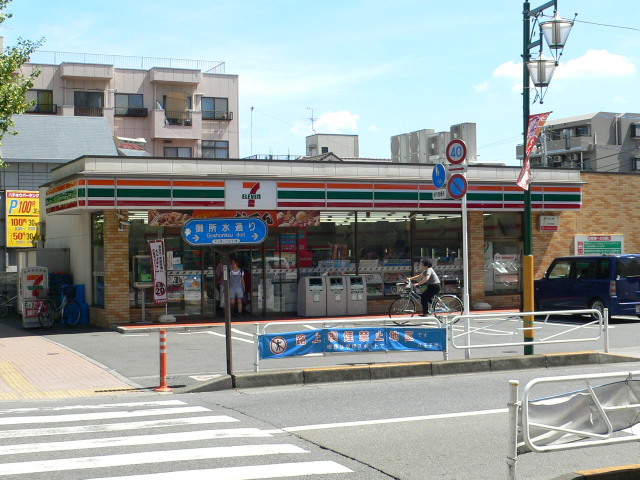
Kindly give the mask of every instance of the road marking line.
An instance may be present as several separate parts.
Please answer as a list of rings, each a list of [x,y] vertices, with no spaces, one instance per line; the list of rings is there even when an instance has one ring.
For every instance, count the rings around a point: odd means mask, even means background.
[[[4,463],[0,472],[0,476],[47,472],[135,465],[144,464],[153,464],[224,458],[281,454],[309,453],[299,447],[289,444],[272,444],[268,445],[248,445],[225,447],[215,447],[192,449],[146,452],[99,456],[12,463]]]
[[[246,332],[242,331],[235,328],[232,328],[231,331],[232,331],[239,334],[251,337],[255,336],[252,334],[254,333]]]
[[[5,417],[0,419],[0,425],[11,425],[39,423],[74,422],[96,420],[122,418],[127,418],[162,415],[169,415],[185,413],[191,413],[210,412],[208,408],[196,406],[197,407],[184,407],[159,409],[107,412],[103,412],[80,414],[75,414],[48,416]]]
[[[38,452],[68,451],[101,448],[164,444],[183,442],[236,438],[252,438],[271,437],[271,434],[256,428],[240,428],[236,429],[225,429],[207,430],[149,435],[139,435],[127,437],[97,438],[81,440],[9,445],[0,447],[0,455],[24,454]]]
[[[314,461],[310,462],[288,463],[234,467],[227,467],[212,469],[169,472],[128,476],[125,480],[173,480],[177,478],[188,478],[192,480],[251,480],[292,477],[310,475],[317,475],[343,473],[354,473],[350,469],[332,461]],[[94,480],[119,480],[123,477],[108,477]]]
[[[244,342],[253,344],[254,343],[253,340],[249,340],[242,338],[231,336],[232,339]],[[224,334],[222,334],[215,332],[208,331],[207,333],[211,335],[213,335],[225,338],[227,336]]]
[[[269,433],[286,433],[304,431],[361,426],[376,425],[407,422],[423,421],[452,418],[466,417],[504,413],[508,411],[505,407],[500,409],[495,409],[479,411],[421,416],[405,417],[386,419],[345,422],[340,423],[320,424],[290,427],[274,430],[268,430]]]
[[[239,420],[223,415],[218,416],[192,417],[173,419],[167,419],[133,422],[89,425],[65,427],[36,428],[28,429],[0,430],[0,438],[14,438],[57,435],[72,435],[88,433],[94,434],[95,433],[162,428],[220,423],[227,423],[238,422]]]
[[[24,408],[0,409],[0,415],[34,412],[34,411],[43,412],[57,412],[66,410],[89,409],[123,408],[150,406],[166,406],[187,405],[186,402],[178,400],[169,400],[165,401],[133,402],[98,404],[92,405],[77,405],[54,407],[32,407]]]

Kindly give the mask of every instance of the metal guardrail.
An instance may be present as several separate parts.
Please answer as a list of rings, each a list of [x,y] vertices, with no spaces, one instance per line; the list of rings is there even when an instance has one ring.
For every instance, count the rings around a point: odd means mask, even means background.
[[[608,309],[604,309],[604,314],[595,309],[583,309],[579,310],[568,310],[533,312],[501,312],[486,314],[477,314],[459,315],[450,320],[450,340],[453,348],[467,350],[483,348],[489,348],[511,346],[538,345],[584,342],[593,342],[603,339],[603,347],[606,354],[609,350],[608,327],[609,318]],[[550,317],[557,315],[590,315],[595,316],[596,320],[570,327],[563,331],[531,341],[473,344],[471,339],[472,335],[480,333],[490,333],[494,327],[514,323],[511,339],[518,333],[523,333],[527,331],[541,331],[549,322]],[[573,332],[586,329],[597,324],[597,336],[578,338],[565,337]],[[523,327],[522,317],[532,317],[545,317],[544,321],[532,327]],[[453,324],[459,320],[465,320],[460,323],[465,326],[464,331],[459,333],[453,331]],[[490,323],[472,328],[469,320],[480,321],[486,320]],[[463,345],[458,341],[462,338],[466,338],[467,342]],[[513,323],[513,319],[520,319],[520,321]]]
[[[640,435],[629,429],[640,422],[640,403],[633,403],[632,399],[637,398],[637,394],[620,394],[595,391],[607,387],[618,387],[629,390],[631,382],[640,382],[640,370],[612,373],[580,375],[532,379],[524,388],[522,400],[518,400],[519,381],[510,380],[509,406],[509,440],[507,456],[508,476],[509,480],[515,480],[519,446],[526,447],[526,451],[537,453],[636,442],[640,441]],[[554,411],[550,418],[558,417],[567,419],[558,413],[558,397],[580,394],[591,403],[582,429],[550,424],[540,421],[532,421],[530,413],[530,403],[552,399],[550,406]],[[534,400],[530,400],[531,392],[538,385],[564,383],[585,382],[585,389]],[[618,382],[595,386],[591,381],[616,378]],[[628,414],[635,420],[621,419],[620,414]],[[537,429],[538,437],[532,438],[532,427]],[[575,406],[568,403],[567,409],[574,410]],[[522,441],[519,445],[517,433],[520,433]],[[566,435],[565,443],[562,443],[562,435]],[[618,418],[611,418],[617,414]],[[624,434],[619,432],[627,430]]]
[[[345,318],[339,319],[333,318],[329,320],[286,321],[286,325],[298,325],[302,326],[313,325],[321,325],[324,327],[331,325],[346,325],[357,324],[376,323],[381,326],[396,326],[400,328],[405,328],[409,325],[397,325],[388,317],[358,318]],[[281,327],[285,324],[279,321],[262,324],[255,324],[256,328],[254,338],[255,356],[254,369],[255,373],[259,371],[260,359],[259,347],[260,337],[266,334],[267,329],[275,325]],[[448,342],[446,342],[443,357],[444,361],[448,359],[448,353],[447,348]],[[374,352],[370,351],[362,352],[347,352],[356,354],[361,353],[390,353],[386,350],[382,352]],[[425,325],[411,325],[420,328],[425,328]]]

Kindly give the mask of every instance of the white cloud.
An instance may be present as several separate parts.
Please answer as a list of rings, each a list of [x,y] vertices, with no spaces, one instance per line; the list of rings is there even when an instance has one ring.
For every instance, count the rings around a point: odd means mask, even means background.
[[[314,130],[319,133],[332,134],[340,134],[346,131],[351,132],[356,132],[358,128],[359,115],[353,113],[348,111],[341,111],[337,112],[328,112],[324,113],[314,121],[313,126]],[[301,120],[296,122],[291,131],[293,134],[306,136],[312,134],[311,124],[310,120]]]
[[[517,63],[512,61],[507,62],[502,64],[495,69],[493,73],[493,77],[519,78],[523,77],[522,76],[522,62]]]
[[[376,132],[380,131],[380,128],[376,125],[372,125],[368,127],[368,130],[372,132]]]
[[[474,90],[478,92],[481,92],[486,91],[490,89],[490,83],[489,81],[485,81],[481,83],[474,86]]]
[[[624,97],[618,96],[614,96],[612,100],[615,102],[620,103],[626,102],[626,99]]]
[[[632,75],[636,72],[636,68],[629,58],[603,50],[588,50],[584,55],[578,58],[570,60],[558,67],[554,75],[557,78],[574,78],[615,77]]]

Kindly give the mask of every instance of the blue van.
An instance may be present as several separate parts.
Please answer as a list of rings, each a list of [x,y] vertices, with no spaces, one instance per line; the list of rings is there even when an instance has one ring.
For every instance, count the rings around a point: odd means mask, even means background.
[[[620,255],[583,256],[560,257],[553,260],[543,278],[534,282],[534,299],[537,311],[593,308],[601,311],[608,307],[610,316],[627,315],[640,316],[640,254],[622,254]]]

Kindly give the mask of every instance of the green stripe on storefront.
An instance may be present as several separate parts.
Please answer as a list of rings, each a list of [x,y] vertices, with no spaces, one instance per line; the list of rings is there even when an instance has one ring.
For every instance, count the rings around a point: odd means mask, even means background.
[[[173,198],[213,198],[224,199],[225,195],[224,190],[200,190],[196,189],[190,190],[177,190],[173,189]]]
[[[151,188],[153,189],[141,189],[121,188],[117,188],[117,196],[120,198],[171,198],[171,190],[169,189]]]
[[[373,191],[362,192],[348,191],[349,192],[335,191],[327,191],[327,199],[356,200],[354,199],[363,200],[361,199],[372,200],[373,198]]]
[[[87,189],[87,196],[90,198],[98,197],[101,198],[115,198],[115,188],[91,188],[91,187]]]
[[[278,199],[297,199],[301,200],[306,199],[325,199],[325,193],[324,189],[319,191],[278,191],[277,195]]]
[[[394,192],[378,191],[373,193],[376,200],[418,200],[418,196],[417,192]]]
[[[582,201],[582,196],[578,194],[568,194],[548,193],[544,193],[544,201],[549,202],[561,203],[570,202],[578,202]]]
[[[484,201],[501,202],[505,199],[502,193],[488,193],[484,192],[482,193],[467,193],[468,200],[477,201]]]

